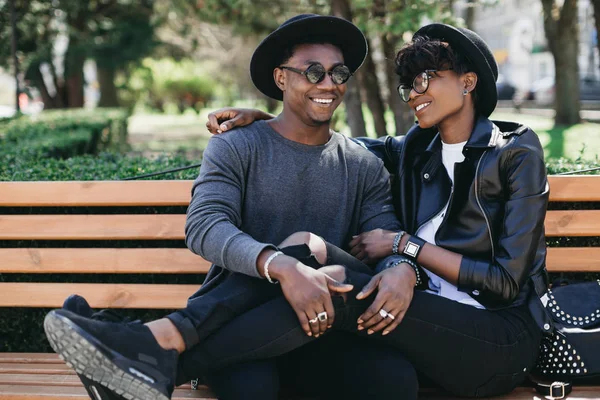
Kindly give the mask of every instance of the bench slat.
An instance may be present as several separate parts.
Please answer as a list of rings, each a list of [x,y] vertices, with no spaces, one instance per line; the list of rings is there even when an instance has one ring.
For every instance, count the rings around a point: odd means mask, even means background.
[[[0,182],[0,206],[16,206],[20,207],[39,206],[161,206],[188,205],[191,195],[192,180],[169,180],[151,181],[72,181],[50,182]],[[597,177],[591,176],[549,176],[550,190],[550,201],[565,201],[569,202],[582,201],[600,201],[600,186],[596,182]]]
[[[0,239],[12,240],[137,240],[184,239],[185,215],[163,214],[165,215],[0,215]],[[546,219],[546,236],[552,237],[563,236],[600,236],[600,210],[569,210],[567,211],[548,211]]]
[[[130,240],[147,240],[184,239],[185,215],[175,215],[171,214],[153,215],[146,214],[142,215],[0,215],[0,240]]]
[[[0,273],[206,273],[210,267],[211,263],[194,254],[186,248],[162,248],[126,249],[104,248],[0,248]]]
[[[54,400],[77,399],[89,399],[88,395],[83,386],[74,387],[66,386],[25,386],[21,384],[17,385],[12,385],[0,384],[0,392],[2,400]],[[172,399],[175,400],[189,399],[216,400],[213,394],[205,387],[199,385],[198,390],[180,389],[175,389]]]
[[[600,272],[600,248],[589,247],[573,248],[563,248],[549,247],[547,255],[547,263],[546,265],[549,272]]]
[[[64,364],[64,362],[59,358],[57,354],[53,353],[0,353],[0,364],[14,363],[19,364],[36,363],[59,364]]]
[[[191,197],[192,180],[155,181],[149,181],[72,181],[50,182],[0,182],[0,206],[30,207],[55,206],[187,206]]]
[[[25,373],[30,374],[62,375],[75,374],[75,371],[70,368],[63,362],[55,364],[41,363],[40,364],[34,363],[21,364],[13,363],[0,363],[0,375],[7,374],[21,374]]]
[[[36,386],[10,385],[0,384],[0,391],[3,400],[63,400],[66,398],[72,398],[83,399],[88,398],[84,388],[81,386],[77,387],[65,386]],[[199,386],[198,390],[176,389],[173,395],[174,400],[192,399],[213,400],[217,400],[209,389],[203,386]],[[540,396],[536,394],[532,388],[522,387],[516,389],[508,395],[493,397],[494,400],[541,400]],[[571,400],[583,400],[598,399],[598,396],[600,388],[592,386],[582,387],[579,386],[574,388],[572,393],[567,398]],[[464,400],[464,398],[459,398],[437,391],[422,390],[419,394],[419,399],[434,400]]]
[[[32,374],[25,373],[19,374],[8,374],[0,373],[0,384],[5,384],[10,385],[15,384],[39,386],[49,385],[50,386],[63,386],[80,387],[82,384],[79,378],[74,373],[67,375],[54,375]],[[178,388],[191,390],[190,383],[179,386]],[[69,372],[73,370],[69,368]]]
[[[585,176],[549,176],[550,194],[550,201],[559,202],[577,202],[600,201],[600,186],[598,183],[598,176],[589,175]]]
[[[548,211],[545,222],[545,226],[546,236],[551,237],[571,236],[575,237],[582,236],[600,236],[600,210],[568,210],[566,211]]]
[[[56,308],[61,307],[64,300],[71,294],[83,295],[93,308],[129,308],[152,309],[179,309],[185,307],[188,298],[199,289],[200,285],[158,284],[101,284],[71,283],[17,283],[5,282],[0,284],[0,307],[43,307]]]
[[[211,264],[207,261],[185,249],[160,248],[156,249],[114,249],[92,248],[10,248],[4,249],[0,248],[0,273],[168,273],[172,274],[183,273],[207,273]],[[584,248],[548,248],[547,265],[548,270],[552,272],[600,272],[600,248],[586,247]]]

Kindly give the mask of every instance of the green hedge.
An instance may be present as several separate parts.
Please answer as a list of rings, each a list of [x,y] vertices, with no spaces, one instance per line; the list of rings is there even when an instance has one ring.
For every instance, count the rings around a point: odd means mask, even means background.
[[[65,158],[85,154],[93,154],[103,150],[125,150],[127,143],[127,112],[120,109],[97,109],[93,110],[79,109],[45,111],[35,116],[20,116],[0,125],[0,157],[15,156],[21,158],[36,158],[40,157]]]
[[[109,180],[155,172],[192,164],[182,156],[163,156],[151,160],[139,157],[129,157],[112,153],[101,153],[98,157],[86,156],[79,156],[66,159],[37,159],[19,163],[17,159],[12,159],[13,164],[0,166],[0,180],[26,181],[51,180]],[[52,352],[42,330],[42,321],[48,309],[8,308],[0,309],[0,350],[8,352]],[[144,275],[128,274],[124,275],[110,274],[50,274],[44,277],[20,274],[0,274],[0,281],[23,282],[31,281],[94,282],[149,283],[181,283],[200,284],[203,277],[199,275]],[[157,246],[164,247],[184,247],[183,241],[163,241],[159,242],[129,241],[107,243],[93,242],[44,242],[24,241],[12,242],[4,241],[0,247],[77,247],[100,246],[135,247]],[[555,173],[592,168],[600,163],[577,161],[560,160],[548,162],[548,172]],[[590,238],[550,238],[547,243],[551,246],[600,246],[600,237]],[[169,310],[122,310],[124,315],[148,321],[165,315]],[[151,179],[194,179],[198,172],[198,167],[188,170],[154,177]],[[161,207],[147,209],[129,207],[120,209],[119,213],[166,213],[175,212],[171,208]],[[49,211],[29,208],[16,210],[0,208],[0,214],[18,212],[24,213],[47,212]],[[590,275],[566,274],[566,277],[592,279],[598,276]],[[565,203],[564,208],[581,208],[582,204]],[[72,209],[65,209],[54,212],[82,212]],[[565,275],[554,274],[554,279]],[[176,212],[185,212],[183,207]]]

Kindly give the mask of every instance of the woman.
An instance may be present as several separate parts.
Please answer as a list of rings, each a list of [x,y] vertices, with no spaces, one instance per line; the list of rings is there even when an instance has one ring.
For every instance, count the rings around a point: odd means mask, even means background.
[[[420,372],[450,392],[464,396],[490,396],[509,392],[523,380],[534,366],[543,330],[549,330],[539,298],[547,289],[545,262],[544,220],[548,196],[548,186],[542,148],[536,134],[527,127],[511,122],[491,122],[488,118],[497,104],[496,80],[498,74],[496,61],[486,43],[474,32],[441,24],[431,24],[420,29],[396,57],[399,95],[414,111],[419,123],[402,138],[358,139],[382,159],[392,174],[396,211],[404,232],[376,230],[356,236],[350,244],[352,256],[369,263],[380,259],[375,276],[370,277],[349,271],[331,270],[330,274],[344,277],[362,291],[355,298],[351,295],[336,303],[336,322],[332,328],[371,336],[401,350]],[[315,339],[302,335],[299,327],[278,316],[266,331],[261,356],[280,354]],[[225,109],[211,113],[207,126],[214,134],[270,116],[257,110]],[[252,318],[253,310],[220,330],[221,341]],[[293,336],[293,331],[298,333],[296,338],[269,352],[269,344],[282,335]],[[247,358],[252,349],[233,348],[229,361]],[[189,361],[201,363],[212,357],[208,350]],[[400,278],[407,267],[415,270],[414,279]],[[260,307],[276,309],[276,305],[268,303]]]

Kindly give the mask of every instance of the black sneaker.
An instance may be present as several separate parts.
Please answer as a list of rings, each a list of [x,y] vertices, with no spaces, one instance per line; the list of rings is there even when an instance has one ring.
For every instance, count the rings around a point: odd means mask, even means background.
[[[78,373],[130,400],[169,400],[174,388],[178,354],[176,350],[164,350],[157,342],[148,327],[140,323],[120,323],[101,321],[84,317],[67,310],[59,309],[47,314],[44,321],[46,335],[53,349]]]
[[[84,298],[78,295],[70,295],[64,302],[62,308],[84,317],[102,321],[119,322],[131,322],[128,319],[111,310],[102,310],[95,312]],[[125,399],[115,392],[95,382],[89,378],[82,374],[76,373],[91,399],[98,400],[120,400]]]

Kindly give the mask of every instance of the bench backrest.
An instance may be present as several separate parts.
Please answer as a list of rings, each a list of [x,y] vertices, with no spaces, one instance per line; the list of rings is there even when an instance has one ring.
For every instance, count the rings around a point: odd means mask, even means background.
[[[106,247],[112,241],[184,241],[185,206],[189,203],[192,181],[90,181],[86,182],[0,182],[0,240],[4,243],[0,248],[0,274],[48,274],[65,273],[88,274],[205,274],[211,264],[184,248],[151,247],[139,248]],[[77,293],[85,296],[93,307],[170,309],[183,307],[188,297],[198,289],[198,285],[178,284],[144,284],[29,282],[0,282],[0,307],[59,307],[69,294]],[[579,209],[575,210],[549,210],[546,221],[546,237],[561,237],[600,236],[600,210]],[[548,252],[547,267],[550,272],[600,272],[600,247],[551,247]],[[600,176],[551,176],[551,202],[600,202]],[[178,213],[159,213],[125,214],[113,213],[112,209],[123,211],[123,207],[160,207],[177,207]],[[85,241],[85,247],[71,245],[70,248],[18,246],[19,241],[43,241],[47,243],[69,243]],[[89,244],[100,240],[104,247],[96,247]],[[61,212],[57,207],[68,207],[69,213]],[[72,212],[82,207],[83,213]],[[35,214],[27,213],[34,206]]]

